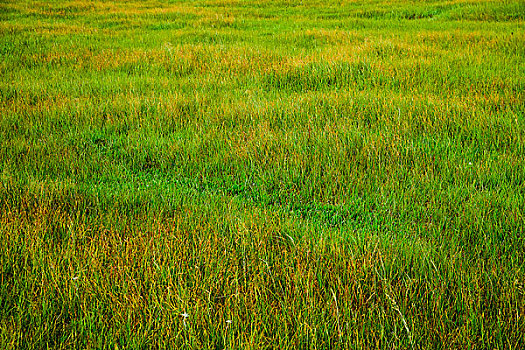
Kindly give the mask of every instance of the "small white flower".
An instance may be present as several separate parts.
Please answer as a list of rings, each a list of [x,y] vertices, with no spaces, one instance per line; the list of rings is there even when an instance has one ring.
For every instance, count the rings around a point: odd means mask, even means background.
[[[79,277],[78,276],[74,276],[73,278],[72,276],[72,280],[76,281],[76,279],[77,281]]]
[[[187,326],[186,321],[186,319],[190,316],[185,312],[180,315],[183,317],[183,324],[185,328]]]
[[[227,325],[228,324],[230,324],[234,321],[230,320],[226,320]]]
[[[472,162],[469,162],[469,165],[472,165]]]

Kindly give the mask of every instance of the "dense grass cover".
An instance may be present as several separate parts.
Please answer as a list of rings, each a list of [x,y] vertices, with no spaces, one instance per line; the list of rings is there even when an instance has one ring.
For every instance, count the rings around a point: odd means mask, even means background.
[[[335,348],[525,348],[525,24],[525,4],[522,0],[377,1],[205,0],[191,1],[33,1],[5,0],[0,3],[0,343],[2,349],[68,348]]]

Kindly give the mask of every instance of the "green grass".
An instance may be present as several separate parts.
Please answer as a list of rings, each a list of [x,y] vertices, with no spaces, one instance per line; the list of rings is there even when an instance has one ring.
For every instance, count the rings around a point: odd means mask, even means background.
[[[4,1],[0,6],[0,347],[7,349],[60,348],[273,348],[422,348],[517,349],[525,346],[525,6],[522,1],[280,1],[45,1]]]

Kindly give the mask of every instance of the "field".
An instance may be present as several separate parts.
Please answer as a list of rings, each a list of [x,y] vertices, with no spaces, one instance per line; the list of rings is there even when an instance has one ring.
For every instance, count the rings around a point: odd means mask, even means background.
[[[287,349],[407,348],[516,349],[525,347],[525,5],[522,0],[336,1],[332,0],[60,1],[2,0],[0,12],[0,349],[86,348]]]

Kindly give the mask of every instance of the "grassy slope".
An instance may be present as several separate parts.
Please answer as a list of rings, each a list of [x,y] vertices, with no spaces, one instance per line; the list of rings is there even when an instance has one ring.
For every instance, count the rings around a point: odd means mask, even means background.
[[[525,199],[525,63],[524,4],[519,1],[454,1],[413,2],[239,1],[105,2],[3,2],[0,6],[0,205],[0,339],[3,348],[152,346],[288,348],[407,347],[516,347],[525,345],[525,245],[523,239]]]

